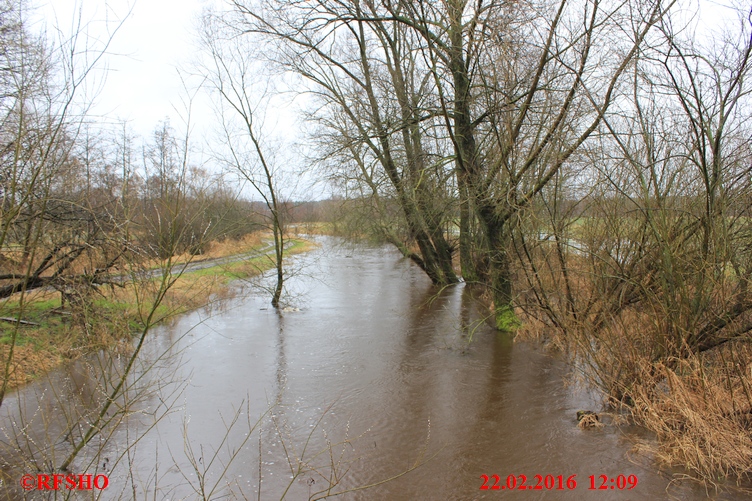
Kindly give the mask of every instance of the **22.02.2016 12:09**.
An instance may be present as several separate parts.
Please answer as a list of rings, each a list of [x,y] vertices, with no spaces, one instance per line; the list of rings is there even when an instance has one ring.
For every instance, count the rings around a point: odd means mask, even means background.
[[[516,475],[508,475],[505,483],[501,484],[501,477],[495,474],[491,475],[481,474],[480,479],[484,481],[479,490],[572,490],[578,487],[576,475],[571,475],[567,477],[563,475],[542,475],[538,474],[533,477],[534,483],[528,483],[528,477],[522,474]],[[621,475],[610,477],[606,475],[589,475],[589,490],[632,490],[638,485],[638,477],[634,475]]]

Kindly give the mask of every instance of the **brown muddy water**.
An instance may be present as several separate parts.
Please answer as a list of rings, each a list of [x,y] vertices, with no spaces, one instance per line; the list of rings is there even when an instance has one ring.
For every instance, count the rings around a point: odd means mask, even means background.
[[[516,343],[483,325],[471,293],[461,285],[437,291],[418,268],[387,247],[344,246],[332,238],[321,238],[322,248],[295,259],[296,276],[290,279],[291,307],[279,314],[267,306],[268,299],[252,292],[181,317],[171,325],[154,330],[132,382],[143,394],[129,403],[119,399],[116,406],[129,412],[123,424],[105,429],[72,464],[71,472],[108,475],[107,489],[75,493],[75,498],[126,499],[308,499],[350,490],[336,499],[358,500],[593,499],[745,499],[745,495],[712,493],[655,468],[649,457],[630,452],[636,439],[650,439],[631,428],[608,426],[594,430],[579,430],[575,417],[577,409],[600,409],[600,398],[576,385],[565,363],[525,343]],[[20,476],[57,466],[70,448],[68,438],[85,427],[76,416],[102,398],[103,374],[111,375],[122,367],[124,358],[101,355],[76,364],[10,396],[0,409],[0,436],[4,499],[52,499],[55,493],[19,489]],[[519,486],[523,474],[532,487],[540,474],[542,490],[481,490],[483,475],[505,487],[510,474]],[[633,490],[617,488],[619,475],[638,480]],[[600,487],[600,475],[607,475],[607,490],[590,490],[590,475]],[[574,474],[577,486],[568,490],[566,480]],[[553,489],[545,486],[546,475],[553,476]],[[60,500],[72,492],[58,491]]]

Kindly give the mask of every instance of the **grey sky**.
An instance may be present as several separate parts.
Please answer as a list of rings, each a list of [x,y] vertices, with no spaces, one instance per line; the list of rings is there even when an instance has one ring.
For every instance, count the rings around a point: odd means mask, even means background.
[[[48,21],[48,33],[55,24],[65,31],[71,31],[76,8],[80,9],[83,24],[88,22],[88,36],[103,39],[107,36],[107,25],[112,30],[118,21],[127,18],[115,36],[108,52],[107,62],[108,70],[104,84],[99,89],[92,112],[95,117],[105,121],[127,119],[136,133],[147,137],[159,121],[169,116],[178,129],[181,123],[174,107],[181,108],[181,99],[184,95],[177,67],[186,67],[195,51],[195,36],[193,29],[197,17],[209,0],[77,0],[55,0],[42,6],[40,10]],[[205,100],[198,107],[194,118],[206,121],[208,112]]]

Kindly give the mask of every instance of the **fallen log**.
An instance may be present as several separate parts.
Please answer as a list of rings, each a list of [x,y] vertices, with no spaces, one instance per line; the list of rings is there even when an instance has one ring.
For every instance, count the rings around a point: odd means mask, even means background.
[[[40,326],[41,324],[29,321],[23,320],[18,319],[10,317],[0,317],[0,321],[3,321],[11,323],[18,323],[23,325]]]

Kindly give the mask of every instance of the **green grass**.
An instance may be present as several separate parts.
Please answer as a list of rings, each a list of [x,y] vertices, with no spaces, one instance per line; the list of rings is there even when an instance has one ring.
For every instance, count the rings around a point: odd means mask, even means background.
[[[38,321],[52,309],[60,307],[60,297],[55,298],[41,299],[27,299],[23,306],[23,320],[34,321]],[[9,299],[0,305],[0,316],[8,316],[12,317],[17,315],[21,308],[19,299]]]
[[[13,363],[18,363],[21,382],[28,381],[41,375],[67,360],[88,352],[116,345],[142,329],[162,280],[161,275],[136,284],[130,284],[124,287],[102,288],[92,295],[89,308],[82,317],[53,311],[60,308],[61,301],[59,292],[40,290],[27,294],[22,307],[17,296],[0,301],[0,316],[21,319],[38,325],[20,325],[16,328],[11,322],[0,322],[0,351],[7,354],[15,332],[15,345],[18,349]],[[228,289],[227,285],[236,280],[254,276],[274,267],[273,256],[264,255],[185,273],[177,277],[161,303],[154,310],[151,322],[157,323],[206,304],[209,297]],[[311,249],[312,244],[300,239],[290,239],[294,243],[284,253],[288,256]],[[14,379],[11,385],[21,384]],[[242,253],[253,252],[246,249]]]
[[[173,287],[178,295],[182,293],[191,294],[191,301],[185,301],[186,307],[180,299],[173,300],[173,307],[163,303],[157,307],[154,317],[163,319],[192,309],[200,298],[194,297],[204,291],[207,283],[226,285],[238,279],[245,279],[259,274],[274,267],[273,256],[263,255],[255,257],[184,273],[179,277]],[[19,300],[12,298],[0,303],[0,316],[26,320],[40,325],[20,325],[16,339],[17,345],[21,346],[47,338],[53,339],[71,329],[70,316],[57,314],[52,311],[61,307],[60,294],[48,292],[45,293],[27,296],[22,309]],[[92,322],[106,327],[111,324],[113,328],[122,328],[124,319],[132,331],[140,330],[142,325],[138,306],[135,302],[135,295],[129,302],[121,295],[108,294],[106,289],[102,289],[103,295],[96,295],[92,300],[90,317]],[[311,244],[302,239],[292,239],[293,245],[285,251],[286,257],[309,249]],[[12,323],[2,322],[0,326],[0,344],[9,344],[12,340]],[[158,276],[149,280],[151,286],[157,287],[162,278]]]
[[[267,254],[249,259],[245,259],[226,264],[219,265],[188,272],[183,274],[184,277],[200,277],[211,276],[220,278],[225,285],[234,280],[241,279],[245,279],[273,268],[275,265],[273,256]],[[310,244],[307,241],[299,239],[290,239],[294,244],[285,251],[285,256],[296,254],[308,250]]]
[[[31,342],[32,338],[25,336],[23,330],[19,330],[16,341],[16,346],[24,346]],[[0,344],[7,345],[11,344],[12,340],[12,336],[10,332],[0,337]]]
[[[29,334],[41,330],[57,330],[62,323],[62,318],[51,314],[51,310],[60,307],[60,298],[37,300],[33,299],[25,301],[22,309],[19,299],[11,299],[0,304],[0,317],[19,318],[24,321],[33,322],[40,325],[20,325],[17,332],[16,345],[23,346],[35,341],[36,337]],[[2,321],[0,325],[0,330],[3,334],[0,338],[0,344],[10,344],[12,340],[12,334],[15,328],[14,323]]]

